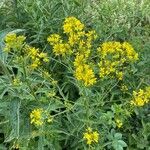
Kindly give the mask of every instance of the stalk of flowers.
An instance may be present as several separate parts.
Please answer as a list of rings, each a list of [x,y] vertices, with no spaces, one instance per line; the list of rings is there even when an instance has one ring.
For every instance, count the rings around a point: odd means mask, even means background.
[[[30,65],[29,66],[28,65],[29,69],[33,70],[38,68],[39,67],[44,63],[42,62],[46,63],[49,62],[49,57],[48,59],[47,53],[41,52],[40,51],[38,48],[32,47],[28,45],[26,45],[25,50],[25,52],[27,55],[28,60]]]
[[[93,85],[96,81],[96,79],[94,73],[94,72],[91,67],[87,60],[90,56],[92,46],[92,42],[97,36],[94,30],[92,31],[85,32],[84,29],[84,24],[80,22],[81,21],[74,17],[69,17],[67,18],[66,18],[63,24],[63,28],[64,32],[67,36],[68,37],[68,41],[64,44],[64,43],[60,35],[56,34],[53,34],[48,37],[48,41],[53,48],[53,51],[56,56],[59,55],[64,56],[68,54],[73,54],[75,57],[74,63],[75,71],[74,75],[78,81],[83,81],[84,85],[87,86]]]
[[[84,27],[84,23],[83,25],[79,20],[74,17],[69,17],[65,19],[63,26],[64,33],[67,34],[68,38],[68,41],[66,42],[64,42],[59,34],[51,34],[47,39],[47,40],[49,43],[53,48],[53,52],[54,52],[56,56],[60,55],[64,56],[68,54],[72,54],[73,53],[73,49],[72,47],[77,43],[78,43],[81,37],[84,36],[84,32],[82,31]]]
[[[114,78],[115,77],[122,81],[123,78],[123,74],[124,74],[123,70],[125,67],[125,65],[136,61],[137,59],[138,61],[138,55],[133,48],[132,45],[126,42],[122,43],[113,41],[109,42],[105,42],[97,49],[101,56],[99,64],[100,72],[99,74],[100,78],[103,78],[107,76]]]
[[[143,106],[149,102],[150,100],[150,87],[146,87],[143,91],[143,89],[139,89],[138,91],[133,91],[133,98],[130,103],[132,106],[142,107]]]
[[[10,33],[6,35],[5,40],[5,46],[4,50],[7,52],[13,51],[17,56],[14,58],[13,62],[15,62],[17,64],[21,64],[25,61],[29,63],[30,64],[27,64],[29,68],[33,70],[42,65],[43,62],[48,62],[49,60],[47,54],[48,53],[40,52],[40,50],[38,48],[32,47],[25,43],[25,41],[26,37],[24,36],[17,36],[16,33]]]
[[[91,44],[92,40],[96,38],[97,37],[95,33],[95,31],[88,31],[87,34],[84,30],[84,24],[80,22],[81,21],[74,17],[69,17],[67,18],[66,18],[63,24],[63,30],[66,35],[68,40],[65,42],[64,42],[59,34],[51,34],[47,39],[47,40],[52,47],[53,48],[53,52],[58,56],[59,55],[65,56],[65,55],[74,53],[78,52],[87,53],[88,56],[89,52],[90,47],[91,49]]]

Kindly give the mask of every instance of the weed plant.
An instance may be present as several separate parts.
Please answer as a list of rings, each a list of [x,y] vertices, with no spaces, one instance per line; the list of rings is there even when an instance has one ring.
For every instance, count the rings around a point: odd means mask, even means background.
[[[150,96],[150,35],[150,4],[148,0],[83,0],[1,0],[0,3],[0,149],[5,150],[9,149],[18,150],[84,150],[121,150],[125,149],[130,150],[150,150],[150,110],[149,106]]]

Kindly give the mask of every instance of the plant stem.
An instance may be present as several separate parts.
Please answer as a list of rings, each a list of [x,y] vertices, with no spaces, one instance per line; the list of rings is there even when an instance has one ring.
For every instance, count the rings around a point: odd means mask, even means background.
[[[27,76],[24,60],[23,62],[23,70],[25,78],[25,80],[27,84],[27,86],[28,86],[30,90],[32,95],[34,96],[35,100],[38,100],[29,82],[27,78]]]

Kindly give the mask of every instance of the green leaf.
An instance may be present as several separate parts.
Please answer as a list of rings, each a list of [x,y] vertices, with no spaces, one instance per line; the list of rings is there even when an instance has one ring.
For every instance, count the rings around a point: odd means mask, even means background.
[[[120,144],[119,146],[117,143],[113,145],[114,149],[117,150],[123,150],[123,148]]]
[[[118,143],[123,147],[127,147],[127,144],[122,140],[118,140]]]
[[[118,140],[122,138],[122,134],[120,133],[115,133],[114,137],[116,138],[114,139],[118,139]]]

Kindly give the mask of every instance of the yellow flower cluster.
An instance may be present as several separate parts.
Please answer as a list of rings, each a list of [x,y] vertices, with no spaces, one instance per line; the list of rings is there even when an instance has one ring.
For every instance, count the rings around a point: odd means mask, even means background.
[[[29,69],[35,69],[43,63],[41,62],[48,62],[49,60],[47,54],[48,53],[40,52],[38,48],[32,47],[25,43],[25,41],[26,37],[24,36],[18,36],[14,33],[10,33],[6,35],[5,40],[5,48],[4,50],[8,52],[11,51],[12,48],[13,51],[16,50],[18,51],[14,51],[18,54],[17,55],[13,61],[18,63],[21,62],[22,64],[24,57],[28,58],[28,59],[31,64],[29,67],[31,68]]]
[[[70,54],[71,52],[70,45],[68,43],[64,43],[63,40],[62,40],[60,35],[56,34],[54,34],[50,35],[47,39],[47,41],[51,44],[49,45],[53,46],[53,51],[57,57],[57,55],[60,55],[65,56],[66,54]]]
[[[119,119],[115,119],[116,126],[119,128],[121,128],[123,124],[121,120]]]
[[[67,34],[68,40],[66,43],[64,42],[59,34],[51,34],[47,39],[47,40],[52,47],[53,45],[53,51],[55,54],[56,55],[61,55],[63,56],[67,54],[72,54],[74,52],[83,52],[87,54],[88,56],[89,52],[90,47],[91,49],[91,44],[92,40],[96,38],[97,36],[93,30],[86,33],[83,29],[84,29],[84,24],[80,22],[81,21],[74,17],[69,17],[65,19],[63,26],[64,33]],[[76,49],[75,47],[76,45]]]
[[[121,91],[125,92],[128,91],[128,88],[124,83],[121,87]]]
[[[86,60],[84,56],[85,55],[77,55],[74,62],[75,70],[75,77],[78,79],[76,80],[83,81],[85,86],[89,86],[94,84],[95,82],[96,84],[96,79],[93,71],[90,66],[91,65],[86,64]]]
[[[42,108],[36,108],[38,109],[34,109],[30,114],[31,125],[32,124],[33,124],[37,126],[39,126],[43,125],[45,120],[47,120],[48,123],[51,123],[53,119],[53,118],[48,112],[43,110]]]
[[[4,51],[9,52],[12,50],[10,49],[16,50],[20,49],[20,47],[21,49],[25,41],[26,37],[24,36],[17,36],[16,33],[10,33],[6,35],[5,40],[5,46]]]
[[[48,53],[40,52],[38,48],[32,47],[31,47],[27,45],[25,48],[26,54],[28,54],[28,58],[29,57],[32,59],[30,60],[31,62],[30,68],[33,69],[35,69],[39,67],[42,63],[43,62],[48,62],[49,60],[47,54]]]
[[[66,43],[62,40],[61,36],[57,34],[53,34],[48,37],[48,41],[53,48],[53,53],[54,51],[55,55],[60,55],[64,56],[67,54],[75,54],[75,60],[74,62],[75,72],[74,74],[77,79],[78,80],[83,81],[85,86],[89,86],[94,84],[96,82],[96,78],[95,77],[94,72],[91,67],[87,62],[88,59],[91,51],[92,45],[92,41],[97,37],[95,33],[95,31],[91,31],[85,32],[84,29],[84,24],[80,22],[81,21],[74,17],[69,17],[67,18],[66,18],[63,24],[63,30],[64,32],[67,36],[68,37],[68,41]]]
[[[76,19],[78,18],[73,17],[69,17],[65,19],[63,27],[64,33],[69,34],[73,33],[74,32],[79,32],[83,30],[84,28],[84,24],[81,23],[80,20]]]
[[[140,89],[140,90],[136,92],[137,91],[133,91],[133,100],[131,101],[131,105],[138,106],[139,107],[143,106],[149,102],[150,100],[150,87],[148,87],[144,90]]]
[[[65,32],[68,36],[68,42],[71,46],[75,46],[76,44],[80,43],[80,39],[85,36],[85,32],[83,31],[84,27],[84,24],[80,22],[81,21],[74,17],[69,17],[65,19],[63,26],[64,34]]]
[[[104,76],[116,77],[120,80],[124,79],[123,78],[123,72],[124,64],[138,60],[138,55],[133,48],[132,45],[126,42],[122,43],[113,41],[111,42],[106,42],[101,45],[98,49],[99,54],[100,52],[101,59],[99,64],[100,70],[99,76],[102,78],[106,77]]]
[[[86,139],[88,145],[91,145],[93,143],[98,143],[99,135],[100,134],[96,131],[93,132],[91,128],[89,127],[85,130],[87,131],[83,134],[83,138]]]
[[[19,78],[15,77],[17,78],[14,78],[12,82],[13,86],[19,86],[21,83],[22,85],[22,83]]]
[[[31,122],[31,124],[37,125],[35,126],[39,126],[43,125],[44,121],[43,123],[43,109],[41,109],[37,108],[39,109],[35,109],[31,112],[30,116]]]
[[[53,48],[53,52],[57,55],[65,56],[67,54],[73,54],[75,57],[74,65],[75,69],[75,73],[74,74],[77,79],[78,80],[83,81],[85,86],[89,86],[95,84],[96,82],[96,78],[93,70],[91,66],[91,63],[88,63],[90,60],[92,45],[93,39],[94,41],[97,37],[95,31],[85,31],[85,27],[83,23],[81,21],[74,17],[70,17],[66,18],[63,24],[63,31],[66,35],[66,42],[64,42],[59,34],[53,34],[49,36],[47,40]],[[118,80],[122,80],[124,74],[123,70],[125,67],[125,65],[131,62],[138,60],[138,55],[133,48],[132,45],[126,42],[120,43],[121,42],[117,42],[113,41],[115,42],[106,42],[101,45],[98,49],[98,51],[100,54],[100,60],[99,65],[100,71],[99,75],[101,79],[107,76],[114,78],[115,76]]]

